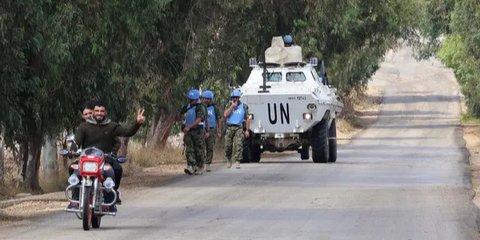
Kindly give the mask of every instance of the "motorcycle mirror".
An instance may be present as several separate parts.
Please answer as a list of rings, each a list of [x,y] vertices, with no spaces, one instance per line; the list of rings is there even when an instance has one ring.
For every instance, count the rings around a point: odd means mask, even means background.
[[[68,142],[74,142],[75,136],[74,134],[71,134],[66,137],[66,138]]]
[[[117,162],[120,163],[125,163],[127,161],[127,157],[125,156],[118,156],[117,158]]]
[[[67,156],[69,153],[69,151],[65,149],[61,149],[63,150],[60,150],[59,154],[62,156]]]

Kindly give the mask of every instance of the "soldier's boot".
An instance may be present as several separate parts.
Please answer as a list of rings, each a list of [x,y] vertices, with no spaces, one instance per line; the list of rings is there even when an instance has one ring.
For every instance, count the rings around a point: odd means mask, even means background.
[[[206,164],[205,169],[206,172],[211,172],[210,164]]]
[[[236,161],[235,166],[236,169],[240,169],[240,161]]]
[[[232,167],[232,163],[229,159],[227,162],[227,168],[231,168]]]
[[[198,167],[197,169],[196,167],[194,174],[197,175],[202,175],[203,173],[203,167]]]
[[[187,168],[184,169],[184,172],[189,175],[192,175],[194,172],[194,170],[192,166],[190,165],[188,165]]]

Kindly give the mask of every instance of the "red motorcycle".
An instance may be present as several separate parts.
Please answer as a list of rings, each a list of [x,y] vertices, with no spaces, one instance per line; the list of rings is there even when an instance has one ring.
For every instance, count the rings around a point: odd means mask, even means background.
[[[82,221],[83,229],[88,230],[91,228],[99,228],[101,223],[101,218],[106,215],[115,216],[117,212],[111,211],[110,207],[116,203],[118,195],[114,189],[115,183],[113,179],[113,169],[106,161],[108,159],[122,163],[126,161],[126,157],[116,157],[112,154],[107,154],[95,147],[91,147],[75,152],[71,152],[67,150],[62,150],[59,155],[71,157],[79,157],[78,163],[71,164],[71,168],[75,171],[68,179],[69,185],[65,191],[66,198],[72,203],[78,205],[78,209],[65,208],[65,211],[75,213],[78,218]],[[76,200],[72,198],[74,188],[79,188],[79,199]],[[104,197],[108,194],[111,201],[106,202]],[[112,174],[107,174],[108,171]]]

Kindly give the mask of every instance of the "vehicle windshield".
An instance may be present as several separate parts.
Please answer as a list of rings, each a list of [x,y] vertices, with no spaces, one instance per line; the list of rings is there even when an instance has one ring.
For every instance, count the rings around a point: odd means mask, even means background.
[[[282,79],[282,74],[279,72],[270,72],[272,73],[267,73],[267,76],[266,81],[269,82],[280,82]]]
[[[101,149],[95,148],[91,147],[93,148],[87,148],[82,151],[81,156],[88,156],[103,157],[103,151],[99,150]]]
[[[287,72],[286,76],[286,80],[290,82],[301,82],[306,81],[306,77],[303,72]]]

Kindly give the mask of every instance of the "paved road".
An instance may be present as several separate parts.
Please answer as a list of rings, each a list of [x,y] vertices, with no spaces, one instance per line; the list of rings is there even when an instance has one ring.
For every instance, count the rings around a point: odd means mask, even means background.
[[[384,88],[385,98],[378,121],[347,145],[340,146],[337,164],[314,164],[310,161],[300,161],[296,154],[267,159],[262,163],[243,165],[241,170],[220,168],[209,174],[195,177],[183,176],[168,184],[145,190],[124,197],[125,204],[120,207],[119,215],[114,218],[104,218],[102,229],[83,232],[80,222],[71,215],[61,213],[35,220],[27,225],[0,230],[0,238],[31,239],[256,239],[432,239],[479,239],[477,224],[477,210],[471,202],[469,172],[459,120],[460,108],[458,89],[451,72],[443,68],[436,62],[417,63],[411,59],[409,50],[404,49],[388,57],[371,84]]]

